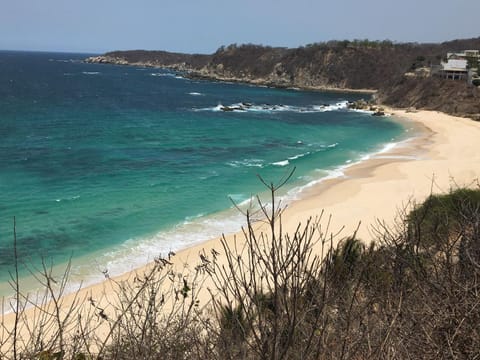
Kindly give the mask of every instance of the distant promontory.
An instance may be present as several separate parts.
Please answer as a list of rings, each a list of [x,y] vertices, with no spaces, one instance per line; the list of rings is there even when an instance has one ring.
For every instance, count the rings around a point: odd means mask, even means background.
[[[280,48],[248,44],[223,46],[211,55],[174,53],[162,51],[147,51],[143,50],[115,51],[86,59],[86,62],[169,68],[186,73],[190,77],[214,80],[242,82],[275,87],[324,90],[376,92],[375,99],[384,104],[396,107],[411,107],[442,111],[447,113],[480,119],[480,100],[479,89],[475,86],[468,85],[466,81],[447,79],[431,75],[431,69],[438,67],[441,61],[446,59],[447,53],[460,52],[466,49],[480,49],[480,38],[457,40],[440,43],[394,43],[387,41],[356,40],[352,41],[333,41],[311,44],[297,48]]]

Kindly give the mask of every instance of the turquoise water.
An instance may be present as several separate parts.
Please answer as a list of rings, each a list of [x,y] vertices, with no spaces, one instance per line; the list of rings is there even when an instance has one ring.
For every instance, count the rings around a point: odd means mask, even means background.
[[[155,256],[227,232],[238,230],[241,219],[234,211],[221,212],[232,207],[230,197],[239,203],[264,190],[256,175],[274,183],[296,166],[296,172],[282,194],[293,199],[299,188],[333,173],[344,165],[358,160],[390,143],[400,141],[405,134],[402,126],[389,118],[379,118],[345,109],[345,101],[359,99],[360,95],[282,90],[227,83],[188,80],[168,70],[89,64],[80,62],[86,55],[68,54],[0,52],[0,281],[5,281],[13,264],[13,216],[17,222],[18,253],[21,261],[36,264],[44,257],[56,263],[65,262],[69,257],[80,258],[84,271],[99,274],[98,269],[106,267],[116,273],[130,269]],[[238,107],[236,111],[223,112],[220,105]]]

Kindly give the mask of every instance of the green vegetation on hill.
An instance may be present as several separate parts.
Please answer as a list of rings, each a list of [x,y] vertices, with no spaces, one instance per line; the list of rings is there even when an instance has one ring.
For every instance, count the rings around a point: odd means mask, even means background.
[[[0,332],[0,342],[4,344],[16,339],[16,358],[55,359],[326,359],[472,359],[480,357],[480,189],[458,189],[447,194],[430,196],[421,204],[415,206],[392,228],[381,225],[377,228],[378,240],[367,246],[353,235],[344,239],[333,248],[333,238],[321,218],[309,219],[290,235],[281,232],[281,208],[260,205],[260,212],[271,230],[260,235],[253,230],[252,214],[247,213],[247,226],[244,232],[246,246],[222,240],[222,248],[204,254],[183,274],[174,273],[169,259],[158,258],[152,271],[135,279],[134,284],[116,283],[118,302],[113,301],[108,308],[101,308],[97,299],[92,299],[65,312],[55,311],[58,299],[47,312],[37,308],[36,326],[30,329],[30,337],[21,338],[13,332]],[[209,303],[201,303],[198,296],[199,291],[207,291],[212,295]],[[43,275],[48,295],[53,280],[46,270]],[[102,337],[97,330],[106,325],[109,331]],[[269,185],[273,198],[278,187]],[[14,358],[6,354],[0,354],[1,358]],[[218,261],[222,256],[226,261],[225,265]]]

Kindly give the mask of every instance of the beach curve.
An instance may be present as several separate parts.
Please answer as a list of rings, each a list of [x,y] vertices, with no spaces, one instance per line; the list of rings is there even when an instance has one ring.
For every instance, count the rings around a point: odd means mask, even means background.
[[[437,112],[429,111],[406,112],[405,110],[388,109],[403,121],[414,123],[424,128],[419,135],[381,154],[347,168],[344,177],[325,180],[303,191],[299,199],[289,204],[282,217],[284,231],[291,233],[296,229],[299,223],[305,223],[306,219],[318,216],[323,210],[326,215],[332,215],[330,229],[337,231],[343,228],[340,238],[353,234],[361,221],[357,236],[364,241],[369,242],[375,239],[375,224],[381,221],[388,225],[393,224],[400,210],[415,201],[421,201],[432,192],[436,193],[445,192],[456,186],[478,186],[480,155],[472,145],[480,138],[480,124],[469,119],[456,117]],[[152,264],[148,264],[136,270],[81,289],[77,295],[69,294],[63,299],[66,307],[76,297],[102,299],[107,305],[115,290],[114,283],[133,280],[136,276],[148,270]],[[218,237],[177,252],[172,260],[176,269],[193,268],[199,261],[199,254],[209,253],[211,249],[221,250],[220,233]],[[241,241],[242,234],[226,235],[227,241]],[[7,326],[13,322],[13,314],[6,314],[4,321]],[[209,294],[205,290],[199,299],[203,303],[208,302]],[[27,318],[34,315],[33,309],[27,309]]]

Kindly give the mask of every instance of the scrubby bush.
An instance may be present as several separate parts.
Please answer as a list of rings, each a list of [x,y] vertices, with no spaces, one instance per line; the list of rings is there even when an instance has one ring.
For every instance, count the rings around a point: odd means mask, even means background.
[[[58,311],[62,305],[59,297],[49,311],[39,305],[34,328],[25,329],[24,307],[18,307],[18,320],[15,331],[3,325],[1,358],[74,359],[395,359],[474,359],[480,357],[480,190],[459,189],[444,195],[432,195],[410,211],[405,211],[401,221],[392,228],[380,223],[376,230],[378,240],[366,247],[354,234],[338,241],[321,217],[308,219],[292,233],[284,233],[282,226],[282,208],[276,203],[275,195],[280,185],[267,184],[273,199],[268,205],[259,201],[260,216],[247,212],[243,238],[221,241],[222,248],[202,253],[195,269],[182,273],[174,272],[169,258],[157,260],[150,272],[130,283],[116,283],[116,297],[107,302],[91,298],[82,304],[80,300],[66,312]],[[47,292],[51,292],[53,280],[47,268],[40,277],[46,279]],[[208,290],[212,299],[207,303],[200,303],[197,294]],[[5,344],[16,344],[14,353]],[[257,231],[262,222],[264,231]]]

